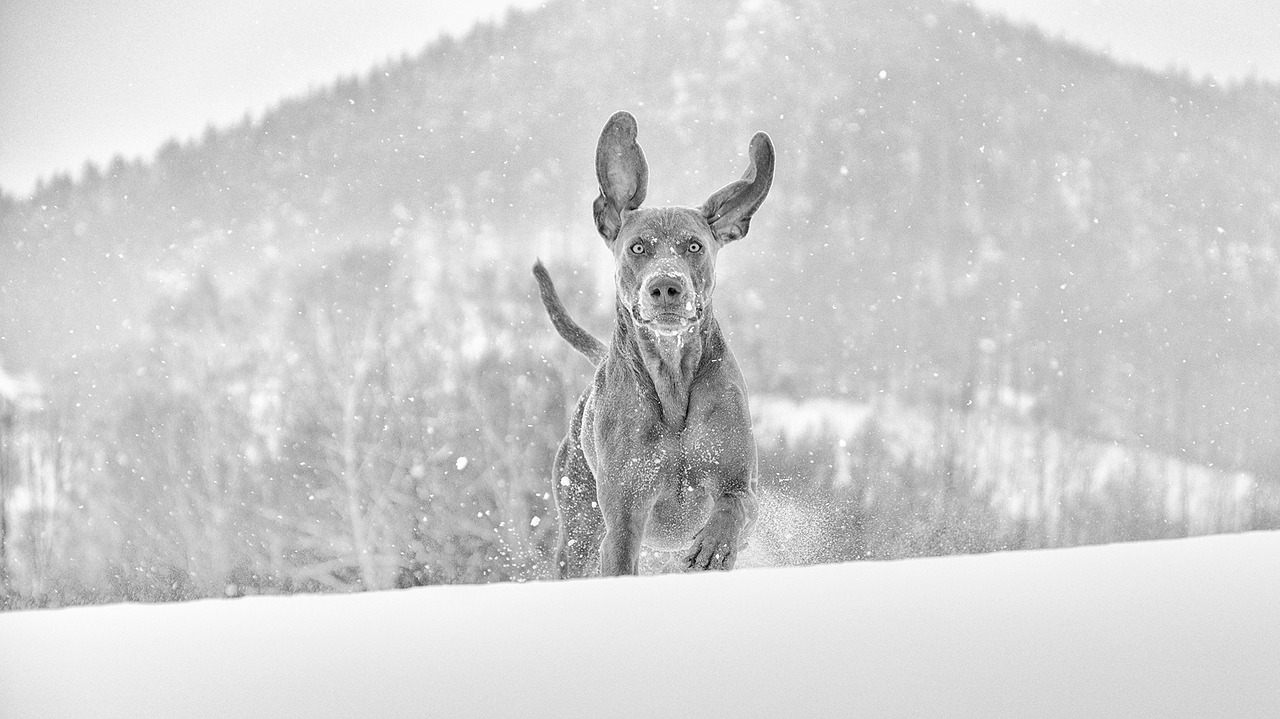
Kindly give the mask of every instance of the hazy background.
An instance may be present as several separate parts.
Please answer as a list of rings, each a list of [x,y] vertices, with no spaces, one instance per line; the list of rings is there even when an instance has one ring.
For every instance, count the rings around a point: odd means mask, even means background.
[[[651,170],[650,202],[696,203],[743,171],[750,134],[766,129],[778,148],[777,180],[747,239],[721,254],[716,309],[749,384],[766,501],[756,561],[792,564],[1067,545],[1280,527],[1280,133],[1274,50],[1251,40],[1275,25],[1274,9],[1169,11],[1170,4],[1053,3],[1014,20],[950,2],[763,0],[710,4],[553,1],[515,12],[474,4],[470,12],[320,4],[176,10],[156,6],[2,5],[0,193],[0,593],[13,606],[546,578],[556,524],[547,468],[590,368],[550,331],[528,270],[536,256],[546,260],[573,314],[600,336],[609,332],[610,263],[590,222],[594,143],[604,119],[621,107],[635,112]]]

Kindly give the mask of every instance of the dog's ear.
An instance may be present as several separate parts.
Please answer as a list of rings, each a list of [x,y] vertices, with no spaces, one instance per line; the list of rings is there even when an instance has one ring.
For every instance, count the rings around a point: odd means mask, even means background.
[[[749,165],[742,179],[732,182],[711,195],[702,207],[702,212],[716,236],[723,244],[739,239],[747,234],[751,217],[765,199],[771,186],[774,169],[774,149],[769,136],[763,132],[757,132],[751,140],[749,148]]]
[[[623,212],[637,209],[644,200],[647,192],[648,168],[642,151],[636,140],[638,123],[630,113],[619,111],[608,120],[599,139],[596,155],[596,169],[600,192],[593,204],[594,217],[598,231],[607,242],[612,242],[619,230]]]

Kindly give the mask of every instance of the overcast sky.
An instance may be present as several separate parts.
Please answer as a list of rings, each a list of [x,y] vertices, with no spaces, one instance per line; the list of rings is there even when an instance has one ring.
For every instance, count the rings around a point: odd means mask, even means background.
[[[1101,50],[1119,60],[1163,70],[1173,67],[1187,70],[1197,77],[1212,76],[1224,81],[1252,76],[1280,82],[1280,3],[1275,0],[1009,0],[971,0],[975,6],[1002,14],[1016,21],[1034,23],[1049,33]]]
[[[168,137],[196,137],[208,124],[227,125],[250,111],[255,117],[275,102],[406,53],[414,54],[442,32],[462,33],[478,19],[501,17],[506,6],[537,7],[545,0],[253,0],[188,1],[156,0],[0,0],[0,188],[19,196],[29,193],[37,177],[68,170],[78,175],[87,158],[104,165],[114,154],[149,157]],[[1017,20],[1038,22],[1046,30],[1110,52],[1115,57],[1161,69],[1173,65],[1226,79],[1249,75],[1280,80],[1280,2],[1268,0],[975,0],[977,6],[1002,11]]]
[[[68,169],[77,176],[88,157],[103,165],[115,154],[149,157],[166,138],[198,136],[208,124],[225,125],[239,120],[248,110],[256,117],[280,99],[322,86],[343,74],[360,73],[402,53],[414,54],[443,32],[462,33],[479,19],[501,18],[507,6],[537,7],[543,0],[222,0],[0,0],[0,187],[12,194],[27,195],[38,177]]]

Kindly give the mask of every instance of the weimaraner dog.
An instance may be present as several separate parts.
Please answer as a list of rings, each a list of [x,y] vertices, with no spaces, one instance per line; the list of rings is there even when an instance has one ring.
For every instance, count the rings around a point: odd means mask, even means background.
[[[620,111],[607,121],[597,145],[596,168],[600,192],[593,205],[596,227],[615,257],[616,317],[611,344],[607,348],[568,316],[541,261],[533,266],[543,302],[558,333],[596,365],[594,379],[581,395],[568,431],[554,459],[554,491],[560,519],[557,565],[559,577],[638,574],[641,545],[664,551],[687,550],[683,561],[691,569],[731,569],[756,517],[758,468],[744,380],[712,310],[716,255],[724,245],[746,236],[751,218],[770,190],[775,155],[769,136],[759,131],[749,143],[749,165],[743,177],[712,194],[701,207],[643,208],[649,169],[638,143],[635,117]]]

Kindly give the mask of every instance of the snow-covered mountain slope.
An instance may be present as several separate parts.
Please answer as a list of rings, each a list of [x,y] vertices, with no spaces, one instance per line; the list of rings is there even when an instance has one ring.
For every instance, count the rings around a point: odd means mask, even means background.
[[[388,717],[755,716],[976,717],[1280,717],[1280,533],[1270,532],[1070,549],[872,563],[571,582],[437,587],[359,595],[267,597],[160,605],[118,605],[0,614],[0,708],[4,717]]]

